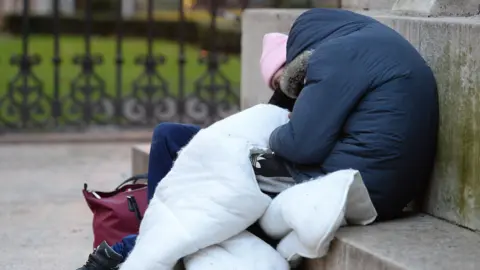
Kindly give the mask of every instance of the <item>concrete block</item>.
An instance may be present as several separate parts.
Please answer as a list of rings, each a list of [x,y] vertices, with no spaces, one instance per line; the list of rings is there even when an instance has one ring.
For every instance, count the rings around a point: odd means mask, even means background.
[[[372,270],[376,269],[389,270],[423,270],[480,269],[480,251],[477,247],[480,243],[480,235],[470,231],[426,215],[420,215],[391,222],[376,224],[364,227],[347,227],[340,229],[335,238],[326,257],[321,259],[307,261],[305,270]]]
[[[467,18],[457,17],[430,18],[393,15],[382,11],[359,12],[371,16],[399,32],[416,47],[433,69],[437,79],[439,90],[440,114],[440,124],[438,154],[434,174],[423,210],[433,215],[475,230],[480,230],[480,105],[480,46],[480,17],[471,17]],[[263,84],[259,71],[258,62],[260,55],[262,37],[266,32],[277,31],[287,32],[289,26],[303,10],[247,10],[244,14],[243,24],[242,57],[242,106],[245,108],[267,100],[270,94]]]
[[[141,144],[133,146],[132,151],[132,175],[141,174],[146,173],[148,170],[149,156],[150,148],[150,144]]]
[[[379,15],[377,19],[395,29],[410,41],[420,52],[434,71],[438,85],[440,108],[440,122],[439,139],[437,159],[433,178],[427,194],[424,210],[432,215],[446,219],[475,230],[480,230],[480,108],[478,104],[480,100],[480,34],[480,18],[426,18],[402,17]]]
[[[396,0],[396,1],[391,10],[403,14],[412,14],[428,16],[471,16],[480,14],[480,0],[433,0],[429,1],[421,0]]]

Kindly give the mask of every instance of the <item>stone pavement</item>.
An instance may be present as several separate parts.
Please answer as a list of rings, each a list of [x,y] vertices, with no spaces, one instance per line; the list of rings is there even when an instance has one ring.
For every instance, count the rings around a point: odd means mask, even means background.
[[[0,145],[0,270],[48,270],[59,269],[64,270],[75,269],[84,263],[92,247],[91,220],[92,216],[83,198],[81,191],[86,180],[92,188],[110,190],[131,173],[131,159],[130,155],[132,143],[122,144],[96,144]]]

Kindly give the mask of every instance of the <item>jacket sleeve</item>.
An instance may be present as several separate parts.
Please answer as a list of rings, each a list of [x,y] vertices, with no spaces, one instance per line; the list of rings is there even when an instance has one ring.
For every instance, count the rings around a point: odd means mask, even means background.
[[[290,98],[283,93],[283,92],[279,90],[275,90],[271,98],[268,103],[269,104],[275,105],[282,108],[292,111],[295,101],[295,99]]]
[[[307,81],[295,104],[288,123],[279,127],[272,132],[269,143],[272,150],[278,155],[289,161],[298,164],[317,164],[322,163],[332,149],[350,113],[368,89],[369,83],[363,66],[358,64],[359,60],[355,52],[334,44],[327,46],[319,46],[309,60],[306,77]]]

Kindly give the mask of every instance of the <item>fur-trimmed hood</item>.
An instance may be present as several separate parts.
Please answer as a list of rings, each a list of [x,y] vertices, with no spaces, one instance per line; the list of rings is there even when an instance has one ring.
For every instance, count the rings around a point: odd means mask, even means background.
[[[333,9],[315,8],[307,11],[302,14],[296,19],[289,32],[287,44],[287,54],[286,65],[291,62],[304,51],[313,50],[320,44],[352,33],[359,30],[369,23],[378,23],[373,19],[350,11]]]
[[[374,22],[374,20],[364,16],[351,12],[343,10],[325,9],[312,9],[299,16],[292,26],[289,35],[287,45],[287,58],[284,73],[280,81],[280,88],[289,98],[297,98],[304,84],[308,63],[316,48],[320,44],[339,37],[347,35],[365,26],[367,23]]]
[[[304,85],[308,61],[313,53],[313,50],[309,50],[303,52],[287,65],[285,66],[284,71],[280,80],[280,88],[282,92],[291,98],[297,98],[300,92]]]

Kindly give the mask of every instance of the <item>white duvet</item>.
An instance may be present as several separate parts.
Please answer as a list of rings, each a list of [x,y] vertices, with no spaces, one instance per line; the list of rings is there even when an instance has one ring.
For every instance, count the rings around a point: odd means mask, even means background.
[[[288,112],[273,105],[261,104],[226,118],[199,132],[180,153],[172,169],[159,184],[141,223],[139,236],[135,247],[120,269],[125,270],[171,270],[182,258],[186,269],[193,270],[237,269],[262,270],[276,270],[289,269],[289,263],[301,257],[317,258],[325,255],[337,229],[346,223],[365,225],[371,223],[377,217],[359,172],[354,170],[342,170],[287,189],[272,200],[260,191],[249,159],[251,148],[267,148],[270,133],[277,127],[288,122]],[[266,233],[272,237],[281,240],[276,250],[245,230],[258,220]]]

